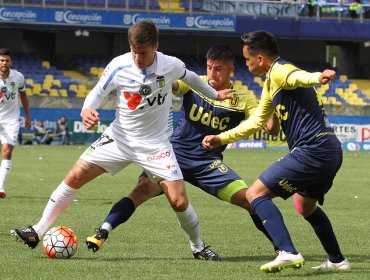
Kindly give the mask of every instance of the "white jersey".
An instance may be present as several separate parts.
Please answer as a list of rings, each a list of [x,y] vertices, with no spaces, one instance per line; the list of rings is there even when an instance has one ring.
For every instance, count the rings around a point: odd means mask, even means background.
[[[172,133],[172,98],[171,94],[173,81],[184,77],[186,72],[185,66],[183,62],[177,58],[165,55],[157,51],[154,63],[146,69],[140,69],[135,65],[131,52],[117,57],[112,60],[105,69],[102,76],[97,84],[88,95],[96,96],[100,101],[108,94],[113,91],[117,94],[116,111],[116,115],[115,119],[111,125],[116,140],[128,142],[134,141],[144,143],[160,143],[164,141],[168,141]],[[97,104],[87,104],[90,102],[85,100],[84,108],[96,109]]]
[[[19,96],[19,92],[25,91],[24,77],[22,73],[12,69],[10,69],[9,75],[7,79],[0,77],[0,122],[15,120],[19,121],[20,115]]]

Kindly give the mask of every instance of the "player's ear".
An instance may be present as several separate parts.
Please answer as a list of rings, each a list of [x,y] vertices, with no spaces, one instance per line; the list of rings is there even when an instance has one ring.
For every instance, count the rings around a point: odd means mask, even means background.
[[[154,47],[155,49],[155,51],[157,51],[159,47],[159,42],[157,42]]]

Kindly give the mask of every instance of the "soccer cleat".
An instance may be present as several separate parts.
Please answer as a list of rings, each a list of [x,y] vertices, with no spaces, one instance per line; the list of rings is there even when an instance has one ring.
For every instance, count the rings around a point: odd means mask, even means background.
[[[304,264],[305,262],[301,254],[298,253],[297,255],[284,251],[280,251],[279,250],[278,255],[274,261],[265,264],[260,267],[260,270],[264,272],[273,272],[271,273],[279,272],[283,269],[288,268],[292,268],[297,269],[301,268]]]
[[[40,241],[38,235],[35,231],[30,225],[27,229],[17,229],[15,228],[10,231],[10,234],[16,237],[17,240],[21,240],[27,245],[31,248],[33,249],[37,246]]]
[[[318,266],[312,267],[313,269],[320,270],[348,270],[352,267],[351,266],[348,260],[346,259],[341,262],[337,263],[333,263],[328,260],[326,261],[322,264]]]
[[[6,193],[4,191],[0,191],[0,198],[5,198],[6,197]]]
[[[221,261],[223,260],[222,257],[215,252],[213,251],[209,248],[211,246],[206,246],[201,250],[199,250],[193,251],[193,255],[195,259],[211,261]]]
[[[107,230],[99,228],[96,233],[92,236],[88,237],[87,236],[86,243],[88,249],[92,249],[93,252],[97,252],[103,245],[105,241],[108,237],[109,233]]]

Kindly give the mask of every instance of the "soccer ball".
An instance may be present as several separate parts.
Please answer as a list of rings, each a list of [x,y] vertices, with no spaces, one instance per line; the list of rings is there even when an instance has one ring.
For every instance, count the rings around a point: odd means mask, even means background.
[[[56,226],[48,231],[44,236],[43,243],[43,247],[45,254],[54,259],[67,259],[73,256],[77,250],[78,244],[77,236],[75,234],[72,230],[65,226]]]

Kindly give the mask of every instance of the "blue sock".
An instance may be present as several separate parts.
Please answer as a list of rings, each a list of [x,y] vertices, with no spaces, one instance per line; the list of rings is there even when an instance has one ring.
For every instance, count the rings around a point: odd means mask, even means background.
[[[257,229],[261,231],[272,243],[274,247],[274,250],[277,251],[278,249],[276,245],[274,243],[271,237],[267,231],[266,230],[260,219],[257,214],[254,214],[250,215]]]
[[[282,216],[279,210],[276,206],[272,201],[272,200],[265,196],[262,196],[255,199],[251,204],[252,209],[253,209],[260,219],[266,230],[273,240],[273,243],[280,249],[278,250],[289,252],[293,254],[298,254],[293,244],[289,233],[286,227]]]
[[[127,197],[124,197],[114,205],[105,220],[105,222],[107,222],[111,225],[113,229],[120,225],[121,224],[126,222],[131,216],[135,211],[135,208],[133,203],[131,199]]]
[[[322,209],[318,207],[316,211],[308,217],[304,218],[310,223],[319,239],[324,249],[328,255],[329,260],[334,263],[338,263],[344,260],[344,258],[341,252],[334,232],[330,221]]]

